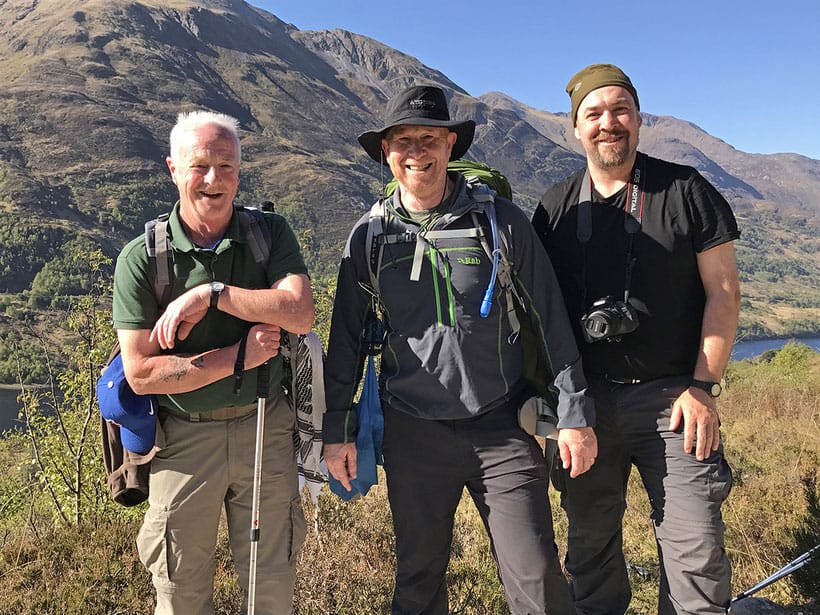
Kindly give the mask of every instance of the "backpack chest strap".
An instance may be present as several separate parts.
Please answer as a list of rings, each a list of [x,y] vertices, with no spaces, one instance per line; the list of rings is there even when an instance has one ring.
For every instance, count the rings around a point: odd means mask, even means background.
[[[438,239],[446,239],[476,237],[482,236],[483,232],[478,228],[471,228],[467,229],[454,229],[432,230],[424,232],[416,233],[416,245],[414,255],[413,264],[411,269],[410,280],[415,282],[419,280],[425,250],[428,245],[432,246],[434,241]]]

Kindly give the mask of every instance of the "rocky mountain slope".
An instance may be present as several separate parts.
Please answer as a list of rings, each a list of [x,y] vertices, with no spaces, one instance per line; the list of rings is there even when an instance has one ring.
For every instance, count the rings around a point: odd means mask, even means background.
[[[243,175],[240,198],[249,203],[270,198],[298,230],[314,271],[332,273],[349,227],[372,201],[382,180],[382,170],[357,146],[356,135],[377,125],[387,96],[411,82],[438,83],[450,94],[453,115],[477,119],[477,138],[469,154],[502,170],[511,179],[519,204],[530,209],[546,187],[583,165],[583,157],[564,115],[530,108],[498,92],[473,97],[439,71],[371,39],[340,30],[303,32],[240,0],[75,0],[0,0],[0,213],[0,293],[5,292],[5,302],[42,295],[67,244],[99,245],[110,255],[141,229],[144,221],[169,208],[176,197],[165,166],[168,133],[179,111],[205,107],[235,115],[243,126]],[[685,121],[645,114],[641,142],[645,152],[695,165],[732,200],[745,231],[738,250],[744,269],[747,323],[757,331],[820,330],[820,249],[820,161],[790,154],[765,156],[742,153]]]

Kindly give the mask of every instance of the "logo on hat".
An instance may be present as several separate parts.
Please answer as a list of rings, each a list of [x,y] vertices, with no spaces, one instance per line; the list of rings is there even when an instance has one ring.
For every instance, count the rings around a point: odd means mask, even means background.
[[[431,110],[436,107],[436,103],[431,100],[419,99],[416,99],[408,101],[408,105],[409,109],[416,110]]]

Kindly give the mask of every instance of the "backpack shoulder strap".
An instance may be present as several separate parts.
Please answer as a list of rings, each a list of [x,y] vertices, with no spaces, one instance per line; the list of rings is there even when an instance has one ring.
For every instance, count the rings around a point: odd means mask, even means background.
[[[144,240],[147,254],[155,269],[155,275],[154,286],[156,299],[160,305],[167,305],[171,288],[171,282],[173,275],[173,254],[170,244],[170,237],[168,233],[168,226],[169,214],[165,213],[145,223]]]
[[[271,244],[270,234],[267,230],[263,212],[257,208],[245,207],[240,205],[235,208],[239,217],[240,224],[243,236],[247,239],[256,263],[261,264],[266,264],[270,254]]]
[[[368,264],[368,271],[372,290],[377,297],[379,293],[379,286],[378,277],[381,267],[383,251],[383,243],[386,207],[383,199],[380,199],[372,205],[369,216],[365,248],[366,252],[365,256]]]
[[[496,221],[495,194],[489,187],[481,183],[476,183],[468,186],[474,199],[484,205],[484,213],[490,222],[491,232],[495,232],[497,236],[493,238],[495,248],[491,249],[484,231],[478,234],[480,242],[487,255],[492,259],[497,248],[499,257],[498,261],[497,278],[501,288],[505,294],[507,316],[511,327],[511,338],[516,338],[520,332],[521,326],[516,310],[516,306],[525,311],[526,307],[517,290],[512,277],[512,264],[509,254],[509,247],[507,235],[499,228]],[[476,212],[472,212],[475,227],[481,228]]]

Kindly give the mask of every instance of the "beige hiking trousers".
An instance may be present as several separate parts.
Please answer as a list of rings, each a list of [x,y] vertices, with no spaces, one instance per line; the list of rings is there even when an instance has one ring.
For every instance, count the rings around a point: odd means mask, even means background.
[[[214,615],[213,584],[217,532],[224,507],[228,528],[230,546],[241,586],[247,599],[257,411],[236,419],[193,422],[161,410],[158,420],[165,444],[151,463],[149,507],[136,541],[141,561],[151,573],[157,596],[156,615]],[[304,541],[306,528],[299,494],[293,435],[295,424],[294,413],[278,389],[267,401],[262,475],[255,601],[257,615],[291,614],[298,551]]]

